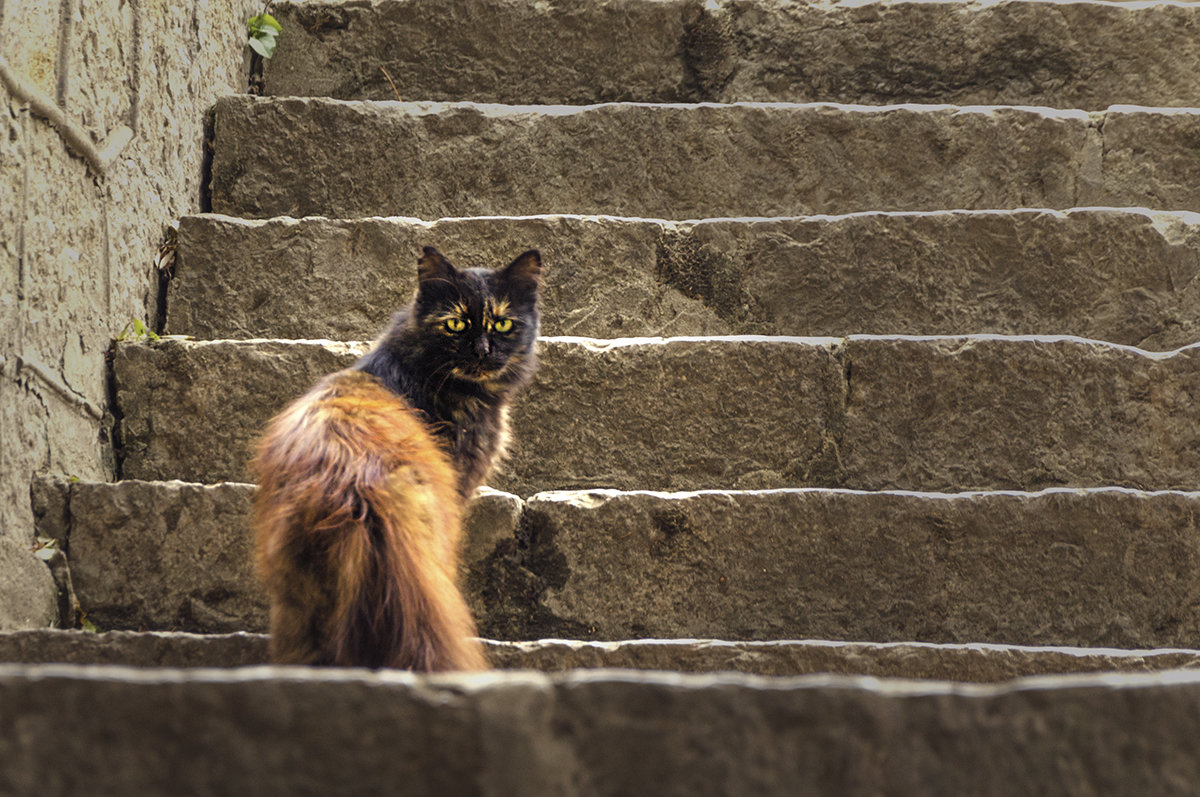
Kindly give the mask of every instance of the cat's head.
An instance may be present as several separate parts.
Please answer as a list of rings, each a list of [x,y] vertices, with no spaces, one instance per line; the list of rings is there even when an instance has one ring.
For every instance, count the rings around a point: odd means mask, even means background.
[[[426,246],[418,263],[418,286],[414,318],[427,354],[456,378],[481,384],[503,386],[523,381],[534,365],[533,348],[538,334],[539,316],[538,303],[541,268],[540,253],[530,249],[503,268],[493,270],[477,268],[457,269],[435,248]]]

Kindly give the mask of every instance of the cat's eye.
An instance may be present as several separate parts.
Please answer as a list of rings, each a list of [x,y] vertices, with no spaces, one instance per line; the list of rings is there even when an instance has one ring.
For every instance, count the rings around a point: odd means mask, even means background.
[[[445,326],[450,332],[459,333],[465,330],[467,323],[463,318],[450,318],[445,320]]]
[[[494,330],[499,333],[506,333],[512,330],[513,324],[512,320],[507,318],[494,320],[493,326]]]

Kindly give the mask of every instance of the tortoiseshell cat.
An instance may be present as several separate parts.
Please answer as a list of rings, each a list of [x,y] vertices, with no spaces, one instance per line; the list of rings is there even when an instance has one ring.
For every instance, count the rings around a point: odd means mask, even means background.
[[[487,668],[471,614],[457,584],[462,508],[502,454],[507,440],[507,404],[534,374],[541,261],[536,249],[524,253],[502,270],[456,269],[436,249],[426,246],[418,264],[418,290],[412,305],[399,312],[369,353],[352,367],[327,377],[271,421],[253,463],[259,482],[254,508],[258,565],[271,597],[271,656],[278,663],[405,668],[420,671]]]

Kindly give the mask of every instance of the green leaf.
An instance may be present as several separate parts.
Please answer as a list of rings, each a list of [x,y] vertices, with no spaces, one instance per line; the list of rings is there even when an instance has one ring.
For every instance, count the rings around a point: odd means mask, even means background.
[[[97,633],[101,630],[96,625],[86,618],[82,618],[81,623],[81,630],[90,633]]]
[[[250,23],[252,27],[256,27],[260,30],[266,28],[271,29],[278,33],[282,32],[282,25],[270,14],[265,13],[251,18]]]
[[[134,333],[138,338],[145,337],[147,333],[147,329],[144,324],[140,319],[136,318],[133,321],[133,325]]]
[[[249,46],[258,54],[264,58],[268,59],[272,58],[276,48],[276,41],[274,35],[268,36],[264,35],[260,36],[256,35],[255,37],[249,39]]]

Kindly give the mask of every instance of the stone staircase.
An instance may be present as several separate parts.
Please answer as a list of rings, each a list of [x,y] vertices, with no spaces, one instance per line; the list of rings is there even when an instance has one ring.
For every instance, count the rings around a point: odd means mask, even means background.
[[[436,794],[1187,794],[1200,792],[1200,650],[1200,369],[1200,111],[1200,4],[1075,2],[793,4],[767,1],[348,0],[277,5],[285,33],[265,75],[268,97],[224,97],[215,107],[210,213],[182,218],[164,340],[117,344],[111,363],[123,482],[43,482],[35,490],[41,534],[62,540],[80,607],[104,633],[34,631],[0,635],[0,724],[21,723],[19,767],[0,773],[0,793],[192,794],[359,794],[397,790]],[[252,574],[245,461],[265,420],[320,376],[352,362],[414,288],[416,252],[432,242],[459,265],[496,265],[535,245],[547,264],[540,374],[514,411],[514,456],[471,509],[465,583],[497,673],[447,676],[246,667],[265,663],[265,599]]]

